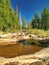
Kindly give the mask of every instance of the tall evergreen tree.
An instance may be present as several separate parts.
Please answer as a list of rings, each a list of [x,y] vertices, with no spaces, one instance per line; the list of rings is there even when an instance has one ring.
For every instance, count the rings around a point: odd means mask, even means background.
[[[26,20],[27,19],[23,18],[22,25],[22,29],[24,29],[25,31],[26,27]]]
[[[14,11],[12,7],[11,8],[10,0],[0,0],[0,30],[3,31],[13,31],[18,29],[19,25],[20,25],[18,21],[19,21],[19,15],[17,19]]]
[[[48,29],[49,27],[49,15],[48,11],[46,7],[46,6],[45,4],[44,9],[42,13],[42,29]]]
[[[28,22],[28,29],[32,29],[31,22]]]
[[[21,29],[20,17],[19,18],[18,10],[18,6],[16,6],[16,18],[18,22],[18,24],[17,28],[20,29]]]
[[[34,16],[33,20],[32,18],[32,27],[34,28],[38,28],[39,30],[40,25],[39,27],[40,23],[40,17],[39,13],[36,13]]]

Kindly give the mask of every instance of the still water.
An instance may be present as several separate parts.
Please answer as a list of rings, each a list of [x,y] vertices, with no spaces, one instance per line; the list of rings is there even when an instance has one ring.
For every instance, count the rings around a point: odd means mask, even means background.
[[[0,46],[0,57],[13,58],[13,57],[23,55],[32,54],[42,49],[43,47],[35,45],[32,45],[28,42],[30,41],[25,41],[21,42],[18,42],[14,44],[9,43],[12,45],[8,45]],[[2,44],[3,44],[3,43],[2,42]]]

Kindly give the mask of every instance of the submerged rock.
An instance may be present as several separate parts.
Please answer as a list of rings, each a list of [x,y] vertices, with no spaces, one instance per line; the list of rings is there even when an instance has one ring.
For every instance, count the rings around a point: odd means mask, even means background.
[[[12,62],[4,64],[5,65],[18,65],[18,63],[16,62]]]
[[[8,59],[6,58],[0,58],[0,65],[49,65],[49,48],[46,48],[34,54],[26,55],[20,56],[13,58]]]

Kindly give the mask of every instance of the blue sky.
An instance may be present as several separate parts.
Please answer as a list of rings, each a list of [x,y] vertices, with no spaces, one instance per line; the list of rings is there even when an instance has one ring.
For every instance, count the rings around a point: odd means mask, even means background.
[[[33,17],[35,13],[39,11],[40,14],[40,16],[42,12],[44,7],[44,5],[45,3],[47,8],[49,11],[49,0],[11,0],[11,5],[14,9],[15,10],[16,10],[16,6],[18,6],[19,13],[20,15],[20,11],[23,18],[24,17],[25,17],[27,22],[32,20]]]

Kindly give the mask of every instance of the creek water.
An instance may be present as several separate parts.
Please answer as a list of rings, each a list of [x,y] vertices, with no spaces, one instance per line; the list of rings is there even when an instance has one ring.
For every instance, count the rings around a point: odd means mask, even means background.
[[[0,57],[12,58],[18,56],[23,55],[32,54],[38,51],[39,51],[44,48],[44,47],[36,45],[32,45],[31,42],[27,41],[24,41],[20,42],[15,42],[17,43],[13,42],[14,43],[16,44],[13,44],[9,43],[12,45],[8,45],[0,46]],[[4,44],[3,42],[2,44]]]

